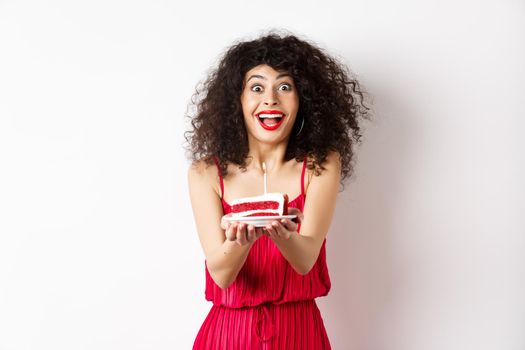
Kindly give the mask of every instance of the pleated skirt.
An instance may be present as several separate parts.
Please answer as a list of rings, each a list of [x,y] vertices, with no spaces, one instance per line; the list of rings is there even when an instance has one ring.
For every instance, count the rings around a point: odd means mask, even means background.
[[[268,303],[254,307],[232,308],[217,305],[213,305],[198,333],[193,346],[193,350],[323,350],[331,348],[320,312],[314,300],[290,302],[277,305]]]

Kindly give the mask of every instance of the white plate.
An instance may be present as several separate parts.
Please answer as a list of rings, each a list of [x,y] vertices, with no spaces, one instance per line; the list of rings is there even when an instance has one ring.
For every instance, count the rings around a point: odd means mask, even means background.
[[[263,227],[275,220],[278,220],[286,218],[289,219],[293,219],[297,217],[297,215],[286,215],[282,216],[261,216],[239,217],[227,217],[223,220],[231,221],[235,221],[244,223],[248,225],[252,225],[256,227]]]

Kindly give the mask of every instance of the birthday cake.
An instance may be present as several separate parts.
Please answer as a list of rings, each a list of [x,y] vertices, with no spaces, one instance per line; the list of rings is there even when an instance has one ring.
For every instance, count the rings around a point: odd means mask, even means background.
[[[267,193],[263,195],[251,197],[246,197],[234,200],[231,202],[232,217],[270,216],[279,216],[288,215],[288,195],[283,193]]]

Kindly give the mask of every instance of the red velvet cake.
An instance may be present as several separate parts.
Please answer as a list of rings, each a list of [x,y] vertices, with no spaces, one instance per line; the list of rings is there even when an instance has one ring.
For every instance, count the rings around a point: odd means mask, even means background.
[[[232,217],[270,216],[277,216],[288,215],[288,195],[281,193],[268,193],[260,196],[242,198],[232,201],[231,207],[232,211]]]

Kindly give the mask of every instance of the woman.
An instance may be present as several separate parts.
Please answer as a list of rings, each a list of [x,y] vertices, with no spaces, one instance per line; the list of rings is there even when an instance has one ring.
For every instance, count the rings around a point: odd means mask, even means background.
[[[360,142],[360,121],[368,112],[358,82],[350,78],[346,68],[314,45],[293,35],[268,34],[255,40],[239,42],[230,47],[194,97],[195,112],[191,120],[192,129],[186,133],[192,161],[188,175],[191,202],[199,238],[205,255],[206,299],[214,303],[195,340],[193,349],[330,349],[330,343],[314,298],[328,294],[331,285],[326,263],[325,243],[335,207],[339,184],[352,173],[353,147]],[[224,220],[231,210],[230,204],[233,199],[259,195],[263,193],[263,161],[266,165],[268,192],[281,192],[289,195],[289,213],[298,215],[297,223],[287,219],[275,220],[262,228]]]

